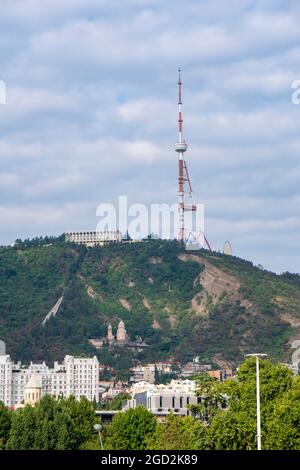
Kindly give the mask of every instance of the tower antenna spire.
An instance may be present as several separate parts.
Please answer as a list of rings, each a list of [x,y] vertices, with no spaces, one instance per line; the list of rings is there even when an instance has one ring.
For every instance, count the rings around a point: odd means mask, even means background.
[[[178,240],[183,243],[185,242],[186,238],[184,220],[184,212],[188,210],[196,211],[196,206],[193,201],[192,189],[187,167],[187,165],[184,159],[184,154],[188,147],[183,137],[183,129],[182,100],[182,91],[181,70],[179,67],[178,72],[178,142],[175,146],[175,150],[178,154],[179,158],[179,166],[178,189],[178,194],[179,204],[178,208],[179,212],[179,227]],[[192,200],[192,204],[185,204],[185,183],[188,183],[188,192]]]

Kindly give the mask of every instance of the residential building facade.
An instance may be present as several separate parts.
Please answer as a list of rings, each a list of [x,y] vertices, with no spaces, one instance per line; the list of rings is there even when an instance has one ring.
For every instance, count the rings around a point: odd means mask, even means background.
[[[14,363],[8,354],[0,356],[0,399],[6,406],[15,406],[24,402],[24,388],[34,374],[38,378],[41,385],[41,396],[48,395],[66,398],[73,394],[78,401],[82,395],[92,402],[94,400],[99,401],[99,365],[97,357],[89,358],[74,357],[69,355],[65,356],[63,363],[55,362],[53,368],[48,367],[45,362],[38,364],[31,363],[28,367],[22,366],[20,362]]]

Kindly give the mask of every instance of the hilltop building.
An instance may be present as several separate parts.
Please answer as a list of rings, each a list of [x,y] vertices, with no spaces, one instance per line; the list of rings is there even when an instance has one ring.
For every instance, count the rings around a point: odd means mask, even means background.
[[[65,233],[65,241],[87,246],[88,247],[93,247],[97,245],[102,246],[106,244],[117,243],[122,243],[122,235],[120,231],[116,230],[112,230],[110,231],[106,231],[102,232],[98,231],[74,231]]]

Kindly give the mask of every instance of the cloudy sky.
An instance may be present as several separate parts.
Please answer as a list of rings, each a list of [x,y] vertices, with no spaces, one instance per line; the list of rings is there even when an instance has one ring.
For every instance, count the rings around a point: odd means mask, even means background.
[[[190,148],[186,154],[196,200],[205,204],[205,232],[213,248],[222,250],[225,239],[231,240],[235,254],[276,271],[300,271],[299,233],[300,229],[300,106],[292,103],[292,82],[300,78],[300,5],[298,0],[178,0],[168,1],[157,0],[0,0],[0,79],[7,83],[6,105],[0,105],[0,244],[12,243],[15,239],[50,234],[59,234],[70,229],[94,229],[97,223],[96,208],[99,203],[116,203],[119,195],[128,195],[129,203],[174,203],[177,197],[177,159],[173,148],[177,138],[177,66],[183,69],[185,136]]]

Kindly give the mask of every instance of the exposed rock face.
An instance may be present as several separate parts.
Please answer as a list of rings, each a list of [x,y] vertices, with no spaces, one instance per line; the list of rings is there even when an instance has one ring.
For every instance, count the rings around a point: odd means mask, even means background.
[[[183,261],[192,261],[197,262],[204,267],[203,271],[197,277],[194,282],[195,286],[198,282],[203,286],[203,291],[197,294],[192,300],[192,310],[201,316],[208,316],[210,306],[215,305],[222,300],[223,297],[235,301],[239,301],[246,309],[255,313],[257,309],[249,300],[243,298],[243,296],[239,293],[240,283],[238,279],[232,275],[227,273],[212,265],[209,261],[202,257],[197,255],[183,253],[177,256]]]

